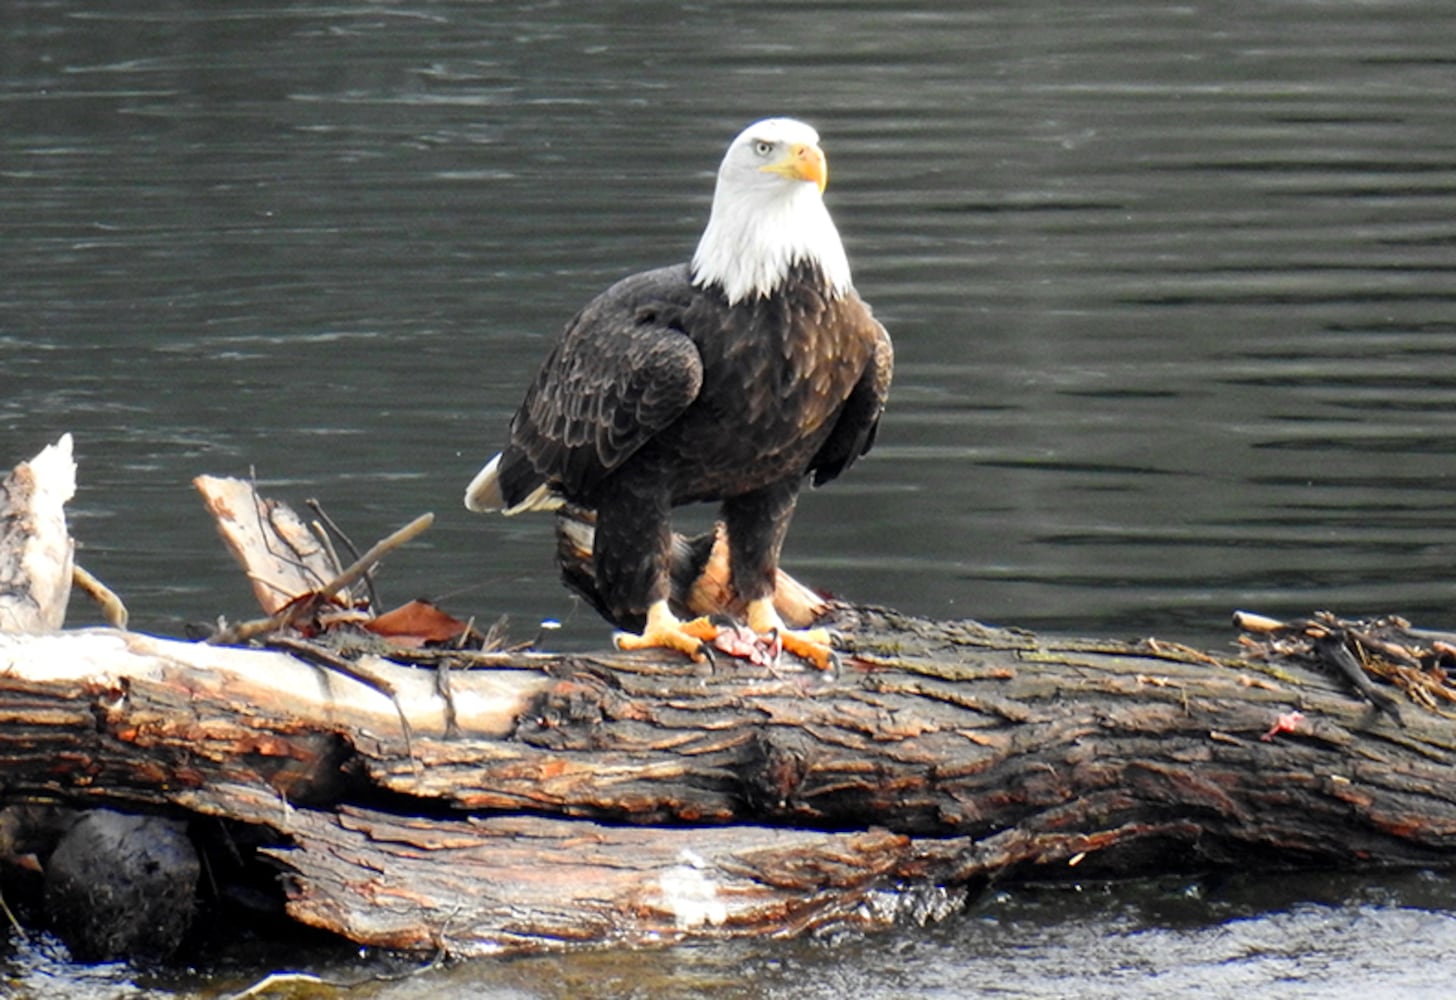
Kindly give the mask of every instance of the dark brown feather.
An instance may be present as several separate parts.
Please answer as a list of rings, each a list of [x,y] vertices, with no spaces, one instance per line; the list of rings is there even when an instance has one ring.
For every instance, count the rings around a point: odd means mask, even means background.
[[[511,440],[501,459],[501,484],[507,501],[514,504],[545,482],[577,504],[598,510],[597,567],[599,587],[620,620],[634,620],[651,601],[665,595],[667,513],[671,507],[698,501],[729,501],[730,546],[754,557],[735,563],[735,585],[746,599],[771,589],[778,550],[800,482],[810,474],[818,484],[836,477],[871,446],[890,380],[892,353],[888,336],[855,293],[832,297],[814,267],[797,267],[776,293],[730,305],[718,290],[693,287],[686,266],[637,274],[607,289],[571,322],[538,374],[511,426]]]

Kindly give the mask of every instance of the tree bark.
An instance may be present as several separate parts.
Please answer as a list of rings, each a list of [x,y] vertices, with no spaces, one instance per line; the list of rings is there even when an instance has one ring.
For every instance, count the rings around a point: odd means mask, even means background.
[[[1456,729],[1442,713],[1405,701],[1395,718],[1291,646],[1226,657],[1153,640],[1131,643],[1040,636],[968,622],[931,622],[880,609],[836,605],[828,613],[844,656],[837,671],[725,661],[705,666],[653,655],[380,650],[289,640],[288,651],[186,643],[112,629],[0,635],[0,804],[42,800],[219,819],[256,831],[260,854],[282,871],[289,916],[364,944],[471,955],[593,945],[642,945],[737,934],[776,935],[941,916],[990,879],[1123,876],[1220,866],[1446,866],[1456,859]]]
[[[0,779],[4,797],[177,810],[259,825],[274,832],[271,854],[286,871],[291,915],[363,943],[475,954],[589,942],[638,944],[734,933],[776,934],[925,913],[990,878],[1131,875],[1195,866],[1308,865],[1343,867],[1448,864],[1456,851],[1455,733],[1446,718],[1407,708],[1403,726],[1358,700],[1329,676],[1300,667],[1210,657],[1174,646],[1062,640],[860,609],[841,613],[849,655],[837,675],[734,664],[710,670],[644,656],[499,656],[497,666],[452,674],[461,736],[445,739],[445,706],[427,669],[375,664],[395,689],[414,735],[408,745],[394,706],[380,690],[277,653],[186,644],[105,630],[0,639]],[[1293,731],[1262,739],[1281,716],[1299,710]]]

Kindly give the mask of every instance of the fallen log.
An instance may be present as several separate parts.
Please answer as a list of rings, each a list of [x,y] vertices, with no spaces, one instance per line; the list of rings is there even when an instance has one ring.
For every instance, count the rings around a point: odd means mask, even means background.
[[[250,848],[279,872],[289,917],[364,944],[471,955],[604,945],[644,945],[726,935],[779,935],[938,917],[991,880],[1111,877],[1203,868],[1448,866],[1456,859],[1456,728],[1444,714],[1403,694],[1397,719],[1298,649],[1261,647],[1236,657],[1150,640],[1133,643],[1040,636],[968,622],[932,622],[874,608],[831,605],[822,619],[839,632],[843,663],[827,674],[791,663],[698,665],[645,654],[547,655],[531,650],[394,649],[369,636],[293,636],[286,651],[180,642],[112,629],[0,635],[0,805],[38,800],[206,818],[251,831]],[[341,658],[363,677],[320,666]]]
[[[582,942],[640,944],[732,933],[773,934],[894,918],[897,891],[915,913],[928,892],[961,893],[992,878],[1133,875],[1191,866],[1316,865],[1339,867],[1449,864],[1456,846],[1455,734],[1446,718],[1408,711],[1404,727],[1373,711],[1328,677],[1302,668],[1212,659],[1177,647],[1065,641],[860,610],[850,656],[838,675],[734,666],[709,672],[641,656],[528,657],[456,676],[461,738],[444,739],[443,701],[423,669],[386,666],[416,733],[410,753],[389,699],[372,688],[269,651],[217,648],[99,630],[0,639],[0,756],[5,797],[174,810],[267,827],[288,883],[292,916],[364,943],[475,954]],[[1264,741],[1279,717],[1299,711],[1303,721]]]

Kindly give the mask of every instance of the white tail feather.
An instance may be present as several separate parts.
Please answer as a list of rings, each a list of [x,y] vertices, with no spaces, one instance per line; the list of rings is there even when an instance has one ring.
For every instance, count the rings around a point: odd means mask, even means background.
[[[476,474],[467,487],[464,498],[464,506],[473,512],[486,513],[501,510],[506,506],[498,478],[498,467],[501,455],[497,454]]]
[[[464,504],[467,509],[479,513],[500,512],[508,516],[527,511],[551,511],[560,507],[564,501],[545,484],[539,486],[518,503],[508,506],[501,489],[498,471],[501,455],[497,453],[471,481],[467,487],[464,498]]]

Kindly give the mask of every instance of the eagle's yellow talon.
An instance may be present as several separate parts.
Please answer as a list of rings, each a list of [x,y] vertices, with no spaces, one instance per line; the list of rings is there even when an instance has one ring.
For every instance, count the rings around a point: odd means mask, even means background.
[[[783,649],[823,670],[829,669],[834,654],[831,645],[831,636],[828,630],[820,628],[801,630],[790,629],[784,626],[770,597],[749,603],[747,610],[748,626],[759,635],[777,635]]]
[[[624,651],[634,651],[650,649],[668,649],[680,652],[697,662],[704,662],[708,655],[704,644],[716,638],[718,631],[705,617],[682,622],[673,615],[664,601],[648,609],[646,626],[640,635],[624,632],[617,633],[614,638],[617,648]]]
[[[718,635],[721,630],[704,615],[682,623],[681,630],[686,634],[694,637],[704,642],[712,642]]]
[[[819,670],[829,670],[834,656],[828,631],[823,629],[795,630],[784,629],[779,632],[779,638],[785,650],[811,663]]]

